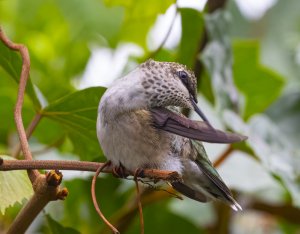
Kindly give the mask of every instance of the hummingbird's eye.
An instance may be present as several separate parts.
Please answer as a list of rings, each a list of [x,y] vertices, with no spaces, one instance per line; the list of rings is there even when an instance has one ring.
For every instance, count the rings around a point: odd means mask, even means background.
[[[184,71],[179,71],[178,74],[179,77],[183,83],[187,86],[188,84],[188,74]]]

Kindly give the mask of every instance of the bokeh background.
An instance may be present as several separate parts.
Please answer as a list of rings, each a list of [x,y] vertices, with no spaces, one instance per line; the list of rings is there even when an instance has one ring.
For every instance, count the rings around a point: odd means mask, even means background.
[[[36,159],[76,159],[94,161],[106,160],[96,139],[95,123],[99,99],[109,84],[149,58],[164,61],[175,61],[185,64],[195,71],[198,79],[199,104],[216,128],[235,131],[250,136],[247,142],[230,146],[226,145],[204,144],[211,160],[217,162],[218,170],[243,208],[243,212],[234,212],[224,205],[217,203],[201,204],[186,198],[182,201],[165,192],[144,186],[143,195],[145,226],[145,233],[300,233],[300,40],[300,2],[296,0],[266,0],[262,1],[224,0],[199,1],[187,0],[148,0],[90,0],[86,1],[74,0],[1,0],[0,5],[0,26],[13,41],[25,44],[29,49],[31,60],[31,75],[23,110],[24,123],[27,127],[35,114],[40,113],[43,117],[30,139],[31,148]],[[51,202],[30,227],[29,233],[109,233],[95,212],[90,195],[91,173],[75,172],[64,172],[63,184],[71,192],[65,201]],[[9,51],[1,42],[0,47],[0,154],[19,158],[23,157],[14,154],[18,140],[13,120],[13,110],[16,99],[21,60],[17,53]],[[139,233],[139,221],[136,209],[134,183],[105,175],[98,181],[97,192],[103,212],[123,233]],[[14,176],[0,171],[0,187],[6,181],[15,187],[18,182],[23,182],[17,193],[13,190],[0,190],[0,230],[5,230],[12,222],[24,203],[33,194],[25,174]],[[192,118],[197,118],[193,113],[185,112]]]

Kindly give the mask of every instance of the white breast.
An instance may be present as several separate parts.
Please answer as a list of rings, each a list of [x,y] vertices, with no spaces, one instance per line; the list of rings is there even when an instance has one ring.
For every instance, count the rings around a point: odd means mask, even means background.
[[[139,111],[131,112],[121,115],[113,121],[109,121],[105,122],[99,115],[97,122],[97,132],[98,138],[106,157],[115,165],[120,165],[120,163],[126,168],[133,171],[138,168],[154,168],[181,172],[181,163],[178,157],[176,157],[172,154],[170,141],[173,139],[170,134],[156,129],[151,126],[149,111],[141,110]]]

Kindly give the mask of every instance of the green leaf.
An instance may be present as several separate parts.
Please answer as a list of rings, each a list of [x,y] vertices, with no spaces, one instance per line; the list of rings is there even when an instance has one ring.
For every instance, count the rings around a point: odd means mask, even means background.
[[[70,192],[67,199],[63,204],[65,211],[73,211],[71,212],[63,212],[63,222],[64,224],[75,228],[82,233],[101,233],[100,230],[106,226],[99,218],[92,202],[90,193],[91,185],[91,176],[86,179],[74,179],[69,181],[65,181],[64,184]],[[121,207],[125,205],[128,198],[129,200],[128,191],[121,190],[122,184],[126,182],[122,180],[117,179],[109,174],[108,176],[100,176],[97,181],[96,192],[98,201],[101,209],[109,220],[113,222],[111,216],[120,211]],[[130,184],[131,184],[130,188],[134,188],[134,181],[125,181]],[[135,196],[135,190],[133,190],[131,195]]]
[[[268,116],[264,114],[256,115],[250,118],[248,122],[244,123],[240,118],[240,117],[231,113],[227,113],[224,117],[227,124],[229,126],[235,131],[248,136],[247,144],[249,145],[262,164],[276,180],[283,184],[285,189],[289,192],[294,205],[300,207],[300,174],[299,170],[300,164],[300,157],[299,144],[294,144],[289,140],[290,136],[281,131],[277,123],[272,121]]]
[[[98,0],[92,0],[87,4],[81,1],[82,0],[64,1],[57,0],[55,1],[62,12],[69,25],[73,30],[71,34],[77,39],[84,40],[90,40],[97,41],[101,42],[99,36],[104,37],[111,46],[115,46],[117,41],[117,37],[121,29],[122,21],[124,17],[124,10],[119,7],[108,7],[104,5],[104,1]],[[77,48],[72,55],[76,56],[75,51],[79,52]]]
[[[46,220],[47,218],[49,228],[51,232],[51,233],[56,234],[67,234],[65,233],[72,234],[79,234],[81,233],[74,229],[69,227],[65,227],[63,226],[52,218],[50,215],[46,215]]]
[[[300,135],[300,126],[299,122],[300,118],[300,91],[295,91],[291,92],[285,94],[281,97],[273,104],[270,107],[266,112],[266,113],[277,125],[283,133],[289,137],[289,141],[293,143],[295,147],[298,147],[300,151],[299,143]]]
[[[13,51],[8,48],[1,42],[0,43],[0,55],[1,53],[0,60],[0,66],[11,76],[9,77],[13,78],[18,84],[19,82],[22,66],[22,61],[19,54],[17,52]],[[35,108],[40,109],[41,105],[37,97],[36,93],[30,79],[30,77],[27,82],[26,88],[26,92],[31,99],[35,107]]]
[[[32,196],[33,192],[33,190],[29,179],[27,175],[26,171],[19,171],[15,170],[17,171],[1,171],[0,174],[0,213],[4,214],[6,209],[7,208],[14,205],[16,202],[21,203],[25,200],[23,199],[28,199]],[[1,155],[0,156],[0,157],[4,159],[5,160],[15,160],[15,159],[9,156]]]
[[[194,9],[188,8],[180,8],[181,19],[182,35],[178,55],[178,62],[186,65],[191,68],[194,66],[195,60],[202,35],[204,31],[204,21],[202,13]]]
[[[174,213],[170,212],[168,206],[170,199],[166,201],[160,201],[143,208],[143,211],[145,223],[145,233],[170,233],[174,234],[189,233],[205,233],[202,229],[198,227],[186,217],[180,216]],[[139,233],[140,229],[140,225],[137,217],[132,228],[134,230],[130,233]],[[177,200],[176,202],[182,202]]]
[[[254,41],[237,41],[233,44],[234,58],[234,62],[233,66],[234,78],[235,83],[238,88],[245,96],[246,101],[244,117],[247,118],[255,113],[262,112],[266,110],[270,104],[276,100],[280,94],[284,83],[283,78],[274,72],[267,68],[263,66],[259,63],[259,46],[258,42]]]
[[[208,35],[210,39],[208,44],[205,48],[201,57],[202,60],[211,78],[212,88],[215,98],[216,107],[218,111],[222,111],[226,109],[230,109],[236,111],[234,112],[239,112],[241,108],[241,101],[237,90],[235,86],[233,81],[232,70],[232,52],[230,40],[227,30],[229,22],[229,16],[227,12],[219,10],[211,14],[205,16],[205,21]]]
[[[92,87],[72,93],[52,103],[48,106],[42,111],[42,115],[55,121],[59,123],[63,126],[65,130],[68,134],[73,144],[75,152],[81,156],[81,159],[91,159],[92,155],[94,157],[102,155],[96,135],[96,127],[97,111],[99,102],[101,97],[105,91],[105,88],[99,87]]]
[[[174,0],[167,0],[163,1],[159,0],[152,0],[151,3],[147,0],[141,0],[137,1],[131,0],[124,1],[116,0],[105,0],[105,3],[110,6],[116,6],[120,5],[125,7],[125,17],[124,22],[122,26],[120,40],[132,42],[136,43],[140,45],[144,48],[146,48],[146,37],[149,30],[155,21],[158,14],[165,12],[172,3],[174,3]]]

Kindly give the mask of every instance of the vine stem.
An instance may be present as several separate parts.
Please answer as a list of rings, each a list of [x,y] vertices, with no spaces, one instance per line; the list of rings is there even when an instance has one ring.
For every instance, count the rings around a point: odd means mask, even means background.
[[[18,91],[17,100],[14,112],[14,117],[17,130],[20,142],[21,148],[23,152],[25,159],[29,160],[33,159],[29,146],[22,118],[22,107],[24,99],[25,90],[30,70],[30,59],[27,47],[21,44],[17,44],[10,41],[8,37],[4,33],[0,26],[0,39],[6,46],[12,50],[19,52],[22,58],[22,67],[20,76],[19,87]],[[28,171],[28,175],[32,183],[34,183],[35,179],[39,176],[39,172],[36,170]]]
[[[100,217],[104,222],[111,230],[113,233],[118,234],[120,233],[106,218],[102,212],[97,201],[95,189],[96,189],[96,181],[98,176],[101,172],[103,170],[112,163],[109,161],[107,161],[107,162],[98,167],[98,168],[94,176],[93,176],[91,188],[91,193],[92,199],[95,209]]]
[[[34,117],[26,130],[26,134],[27,140],[29,139],[36,127],[40,121],[42,117],[43,116],[39,113],[37,113]],[[19,143],[15,148],[14,153],[13,151],[12,157],[17,158],[20,153],[21,149],[21,144]]]

